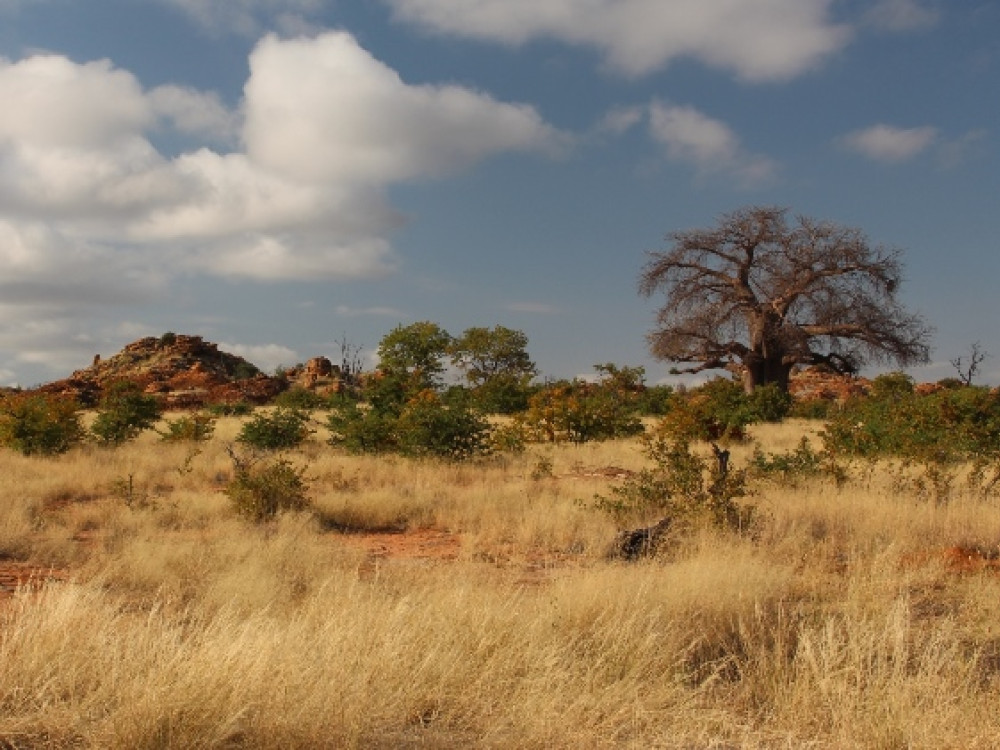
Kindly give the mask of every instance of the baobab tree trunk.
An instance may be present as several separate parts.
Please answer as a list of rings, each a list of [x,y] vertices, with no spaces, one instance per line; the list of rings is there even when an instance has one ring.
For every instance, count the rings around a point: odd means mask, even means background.
[[[766,358],[760,355],[744,362],[742,373],[742,382],[746,393],[751,394],[758,387],[774,382],[782,391],[787,392],[789,388],[789,382],[792,365],[785,363],[783,357],[774,357]]]

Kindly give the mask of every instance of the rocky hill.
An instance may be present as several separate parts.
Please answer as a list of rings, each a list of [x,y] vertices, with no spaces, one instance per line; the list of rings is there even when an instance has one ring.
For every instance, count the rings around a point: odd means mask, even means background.
[[[147,393],[159,396],[166,408],[196,408],[211,403],[244,401],[258,404],[268,402],[290,385],[288,380],[262,374],[256,366],[239,356],[220,351],[217,345],[204,341],[202,337],[167,333],[160,337],[147,337],[129,344],[119,353],[107,359],[96,356],[91,366],[74,372],[70,377],[41,386],[40,391],[71,395],[87,407],[96,404],[109,384],[124,380],[139,383]]]

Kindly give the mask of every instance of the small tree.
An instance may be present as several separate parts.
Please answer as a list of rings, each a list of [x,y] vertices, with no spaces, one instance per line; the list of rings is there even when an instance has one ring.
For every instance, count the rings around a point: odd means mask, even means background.
[[[449,333],[434,322],[423,321],[404,326],[400,325],[395,328],[381,340],[378,349],[381,370],[407,375],[409,382],[407,391],[415,393],[428,388],[437,389],[441,384],[441,377],[445,371],[444,360],[451,346],[452,338]]]
[[[0,401],[0,445],[17,450],[27,455],[63,453],[81,441],[84,433],[79,416],[79,407],[75,399],[39,393],[16,392],[3,397]]]
[[[130,381],[119,381],[109,387],[101,400],[97,415],[91,429],[98,443],[107,446],[116,446],[133,439],[143,431],[152,427],[160,419],[161,410],[159,402],[154,396],[144,394],[139,385]]]
[[[452,363],[463,371],[466,380],[481,408],[498,413],[512,413],[526,408],[529,394],[529,384],[538,372],[526,350],[528,340],[525,333],[498,325],[491,329],[482,327],[469,328],[451,346]]]
[[[786,391],[793,366],[824,364],[841,373],[854,373],[868,361],[893,361],[904,366],[928,361],[930,330],[919,316],[907,312],[896,297],[903,276],[898,251],[872,245],[861,231],[801,216],[789,224],[785,208],[749,207],[723,217],[715,227],[671,233],[672,248],[652,254],[640,277],[639,290],[645,296],[662,290],[667,300],[658,311],[657,326],[648,336],[653,356],[671,362],[694,364],[678,372],[694,373],[712,369],[726,369],[740,374],[746,391],[770,382]]]

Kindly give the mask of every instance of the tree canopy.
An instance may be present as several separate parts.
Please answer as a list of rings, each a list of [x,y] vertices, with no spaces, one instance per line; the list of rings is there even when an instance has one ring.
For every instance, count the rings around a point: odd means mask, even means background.
[[[652,252],[640,275],[639,290],[646,297],[662,291],[666,298],[648,338],[652,355],[664,361],[692,364],[679,372],[727,369],[740,375],[747,390],[772,382],[787,390],[790,373],[795,365],[825,365],[840,373],[854,373],[869,362],[894,362],[901,366],[923,363],[929,359],[930,329],[918,315],[908,312],[896,297],[903,277],[899,250],[872,244],[861,230],[803,216],[789,221],[785,207],[747,207],[721,217],[715,227],[673,232],[668,250]]]

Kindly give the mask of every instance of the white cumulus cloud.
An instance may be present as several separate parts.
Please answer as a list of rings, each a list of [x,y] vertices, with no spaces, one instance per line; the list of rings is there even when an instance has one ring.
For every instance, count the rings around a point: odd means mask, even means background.
[[[251,56],[251,76],[246,87],[246,152],[256,163],[302,180],[377,184],[446,173],[505,150],[557,150],[562,139],[531,107],[498,102],[485,94],[456,86],[409,86],[391,69],[372,57],[349,33],[328,33],[317,38],[284,41],[272,36],[263,39]]]
[[[640,75],[662,68],[675,59],[689,57],[752,81],[787,79],[810,69],[848,42],[850,30],[830,20],[830,0],[384,0],[393,8],[395,17],[432,31],[518,45],[537,38],[552,38],[571,44],[585,45],[597,49],[610,67],[627,75]]]
[[[874,160],[884,162],[900,162],[910,159],[930,147],[939,134],[936,128],[928,126],[912,128],[901,128],[885,124],[877,124],[870,127],[848,133],[837,140],[842,147]]]
[[[665,148],[668,159],[692,165],[701,176],[722,175],[730,177],[743,187],[750,187],[768,182],[774,178],[777,170],[776,164],[767,157],[746,151],[736,133],[722,121],[710,117],[690,105],[672,105],[654,101],[649,108],[649,128],[651,137]]]
[[[220,350],[242,357],[265,372],[273,372],[279,367],[290,367],[300,362],[300,357],[293,349],[277,344],[260,344],[252,345],[236,343],[221,342],[217,344]]]
[[[568,138],[547,124],[534,109],[454,85],[410,85],[367,52],[348,34],[340,32],[287,40],[267,36],[254,49],[242,104],[228,109],[215,94],[172,85],[145,90],[134,75],[106,60],[78,63],[60,55],[38,54],[15,62],[0,58],[0,251],[0,293],[8,307],[0,311],[0,351],[4,350],[4,326],[19,327],[27,317],[69,335],[81,306],[111,309],[148,300],[163,293],[177,274],[197,273],[262,281],[370,278],[394,271],[397,261],[390,238],[402,219],[387,201],[388,188],[402,181],[443,176],[506,152],[552,153],[563,147]],[[158,151],[153,136],[166,130],[195,143],[189,150],[172,156]],[[55,333],[35,341],[55,341]],[[78,351],[63,338],[66,351]]]
[[[262,27],[276,23],[283,23],[292,28],[300,26],[302,20],[308,17],[323,6],[322,0],[161,0],[161,2],[174,6],[186,13],[198,23],[211,31],[243,34],[248,36],[258,34]]]

